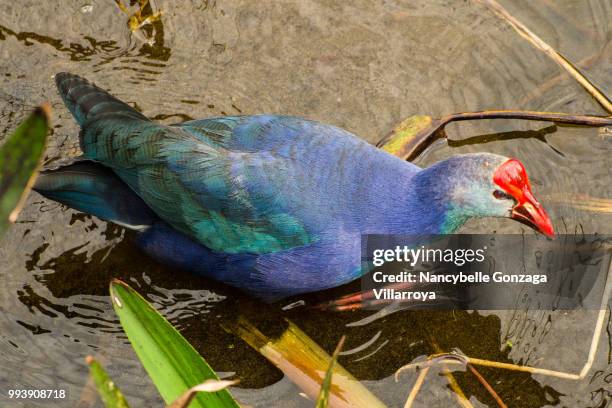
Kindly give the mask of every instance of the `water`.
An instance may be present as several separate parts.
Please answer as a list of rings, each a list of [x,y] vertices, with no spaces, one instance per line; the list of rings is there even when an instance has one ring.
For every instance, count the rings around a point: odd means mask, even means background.
[[[216,1],[154,2],[142,12],[144,17],[161,9],[162,18],[133,32],[128,28],[128,16],[112,1],[14,2],[0,1],[0,140],[41,101],[49,101],[55,111],[46,164],[78,154],[78,129],[55,91],[52,75],[64,70],[85,76],[164,124],[215,115],[268,113],[295,114],[343,127],[374,143],[401,120],[416,113],[439,116],[453,112],[505,108],[604,114],[597,104],[556,66],[484,7],[474,2],[420,1],[351,2],[315,1],[262,2]],[[455,347],[472,356],[579,373],[585,363],[596,316],[594,312],[555,312],[528,310],[513,312],[400,312],[361,326],[346,326],[372,313],[282,312],[281,305],[264,305],[222,285],[162,267],[141,254],[133,244],[131,234],[121,228],[74,212],[32,193],[18,221],[0,243],[0,395],[10,388],[65,388],[69,393],[69,406],[101,406],[88,382],[84,357],[90,353],[101,359],[134,406],[160,406],[160,400],[123,335],[107,296],[109,279],[119,277],[133,285],[172,321],[218,371],[238,377],[242,382],[233,392],[244,403],[259,406],[312,406],[286,378],[240,339],[224,331],[219,324],[241,313],[257,321],[271,334],[282,332],[284,316],[292,320],[329,352],[343,333],[348,335],[346,350],[367,344],[339,361],[387,404],[401,407],[417,375],[405,373],[396,384],[392,375],[401,366],[433,352],[433,342],[446,351]],[[508,121],[489,121],[448,126],[447,133],[457,142],[439,142],[416,161],[423,165],[465,151],[488,151],[517,157],[526,164],[537,196],[544,202],[558,232],[612,233],[610,213],[576,208],[566,201],[578,195],[611,200],[610,170],[611,137],[600,130]],[[572,61],[582,61],[583,72],[608,96],[612,87],[611,38],[612,7],[607,1],[503,2],[508,10]],[[509,406],[612,406],[611,324],[609,319],[591,371],[582,382],[493,370],[480,370]],[[422,406],[456,404],[444,376],[430,375],[416,401]],[[457,372],[458,383],[475,406],[496,405],[473,376]],[[506,220],[470,221],[463,232],[520,232],[524,227]],[[45,403],[2,401],[1,406],[51,406]],[[475,144],[460,141],[473,135],[488,135]],[[509,131],[513,140],[498,140]]]

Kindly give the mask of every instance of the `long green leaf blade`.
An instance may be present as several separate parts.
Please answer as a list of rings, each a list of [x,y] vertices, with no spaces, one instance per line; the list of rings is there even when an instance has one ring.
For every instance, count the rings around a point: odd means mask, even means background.
[[[332,385],[332,379],[334,371],[338,356],[343,347],[345,339],[344,335],[339,342],[332,356],[332,359],[327,370],[315,405],[316,408],[327,408],[329,405],[329,398],[330,392]]]
[[[110,286],[110,292],[113,305],[125,332],[142,364],[160,393],[166,404],[170,404],[190,388],[203,382],[208,379],[219,380],[216,374],[206,362],[172,325],[134,290],[125,283],[115,279]],[[226,389],[217,392],[207,393],[199,393],[190,404],[190,408],[201,407],[221,407],[226,408],[239,406]]]
[[[125,398],[120,390],[110,378],[102,366],[93,357],[89,356],[85,359],[89,366],[90,374],[95,384],[99,394],[106,408],[130,408]]]
[[[40,107],[35,110],[6,140],[0,148],[0,235],[4,232],[8,226],[9,222],[14,222],[24,202],[28,192],[34,181],[45,148],[49,118],[49,107]]]

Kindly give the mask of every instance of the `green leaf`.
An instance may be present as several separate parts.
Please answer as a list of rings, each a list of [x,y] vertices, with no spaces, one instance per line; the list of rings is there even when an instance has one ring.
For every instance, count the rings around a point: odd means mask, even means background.
[[[344,344],[345,336],[343,336],[340,340],[332,356],[332,359],[326,372],[319,394],[316,403],[316,408],[327,408],[329,404],[329,399],[330,391],[332,384],[332,379],[335,366],[337,362],[337,358]]]
[[[125,398],[118,387],[115,384],[109,377],[102,366],[92,357],[88,356],[86,360],[90,370],[90,374],[93,379],[99,394],[106,408],[130,408]]]
[[[39,107],[24,121],[18,127],[6,140],[0,148],[0,235],[4,232],[8,226],[9,222],[14,222],[34,181],[45,148],[48,125],[49,107]]]
[[[219,380],[215,372],[177,330],[133,289],[125,283],[115,279],[110,285],[110,293],[113,305],[126,334],[142,364],[160,393],[166,404],[170,404],[191,388],[210,379]],[[226,389],[217,392],[205,393],[199,393],[193,400],[189,407],[235,407],[239,406]]]

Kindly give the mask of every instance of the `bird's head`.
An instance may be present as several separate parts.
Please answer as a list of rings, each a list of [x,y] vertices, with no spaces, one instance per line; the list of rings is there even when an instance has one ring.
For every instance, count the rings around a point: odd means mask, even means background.
[[[437,197],[429,197],[446,203],[447,230],[453,230],[472,217],[507,217],[518,221],[550,237],[554,237],[554,230],[549,216],[533,194],[525,168],[519,160],[488,153],[458,155],[427,168],[423,173],[428,173],[429,183],[439,182]]]

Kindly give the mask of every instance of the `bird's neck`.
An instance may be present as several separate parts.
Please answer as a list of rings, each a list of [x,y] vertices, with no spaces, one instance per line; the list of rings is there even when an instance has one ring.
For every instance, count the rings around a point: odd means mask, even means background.
[[[441,178],[437,171],[426,168],[409,178],[396,180],[386,196],[393,198],[379,206],[380,216],[379,225],[383,225],[385,230],[376,233],[397,234],[446,234],[453,233],[463,225],[469,218],[461,209],[458,203],[453,202],[449,193],[452,181],[448,176]]]

